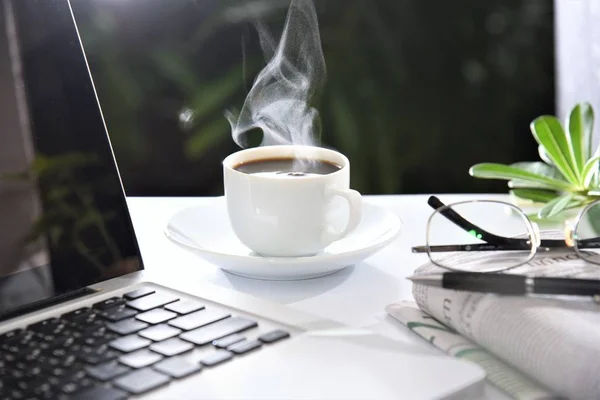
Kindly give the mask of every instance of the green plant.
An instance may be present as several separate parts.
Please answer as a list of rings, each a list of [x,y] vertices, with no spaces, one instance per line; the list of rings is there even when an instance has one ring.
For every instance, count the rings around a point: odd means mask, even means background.
[[[466,7],[456,7],[453,2],[436,2],[436,13],[431,13],[430,2],[374,0],[315,0],[328,74],[326,85],[314,103],[320,114],[322,129],[320,144],[344,152],[351,160],[352,186],[364,194],[398,194],[469,191],[497,191],[497,181],[475,181],[462,171],[481,159],[498,156],[533,159],[535,147],[510,145],[514,138],[521,137],[528,121],[505,137],[522,115],[537,115],[552,104],[553,23],[553,2],[517,0],[465,0]],[[227,0],[209,1],[74,1],[73,10],[128,195],[223,195],[220,161],[238,148],[231,138],[231,131],[223,112],[242,105],[256,75],[266,63],[253,23],[260,18],[278,41],[290,0]],[[509,139],[492,148],[487,143]],[[460,141],[471,146],[455,146]]]
[[[81,173],[86,169],[92,169],[101,163],[95,154],[74,152],[51,156],[38,153],[28,168],[20,172],[0,174],[0,181],[10,181],[33,185],[41,193],[44,200],[44,211],[33,221],[30,232],[23,239],[26,245],[45,239],[55,253],[60,255],[76,252],[100,273],[112,267],[123,258],[119,247],[107,226],[117,216],[112,212],[103,212],[96,203],[99,194],[98,187],[107,187],[101,178],[89,181],[89,173]]]
[[[511,194],[519,198],[545,204],[534,217],[541,219],[553,217],[566,210],[580,207],[600,198],[600,175],[599,171],[600,147],[592,154],[592,136],[594,120],[594,114],[592,106],[586,102],[576,105],[570,112],[564,128],[555,116],[543,115],[530,122],[530,129],[539,146],[539,154],[542,161],[534,162],[521,162],[509,165],[490,163],[474,164],[469,171],[470,175],[478,178],[507,180]]]

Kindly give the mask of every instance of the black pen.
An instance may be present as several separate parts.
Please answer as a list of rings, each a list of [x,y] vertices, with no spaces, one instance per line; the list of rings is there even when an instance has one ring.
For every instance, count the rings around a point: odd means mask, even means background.
[[[538,277],[501,273],[461,272],[444,272],[446,273],[414,275],[407,278],[414,283],[443,288],[464,291],[494,293],[508,295],[550,294],[556,295],[592,296],[596,301],[600,296],[600,280],[570,278],[548,277]]]

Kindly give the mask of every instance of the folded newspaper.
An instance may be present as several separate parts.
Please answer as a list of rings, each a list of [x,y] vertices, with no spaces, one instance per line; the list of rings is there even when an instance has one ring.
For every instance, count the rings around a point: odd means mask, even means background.
[[[511,296],[450,290],[417,284],[412,287],[416,303],[405,302],[389,305],[386,310],[389,314],[439,348],[454,356],[470,360],[481,365],[487,373],[488,380],[515,398],[520,399],[550,399],[558,398],[581,399],[600,399],[600,305],[588,298],[576,297],[539,296],[535,297]],[[510,273],[538,276],[550,276],[600,279],[600,266],[587,263],[579,258],[574,252],[552,252],[542,254],[523,266],[511,270]],[[416,274],[446,272],[441,268],[429,263],[417,269]],[[472,257],[477,255],[470,254],[457,257]]]

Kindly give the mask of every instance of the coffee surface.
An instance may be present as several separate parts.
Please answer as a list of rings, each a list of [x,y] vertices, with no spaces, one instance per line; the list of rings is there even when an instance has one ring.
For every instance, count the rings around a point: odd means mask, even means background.
[[[279,158],[277,159],[266,159],[256,160],[239,164],[234,167],[238,171],[249,174],[257,174],[265,176],[284,177],[298,177],[314,175],[326,175],[340,170],[340,166],[321,160],[289,158]]]

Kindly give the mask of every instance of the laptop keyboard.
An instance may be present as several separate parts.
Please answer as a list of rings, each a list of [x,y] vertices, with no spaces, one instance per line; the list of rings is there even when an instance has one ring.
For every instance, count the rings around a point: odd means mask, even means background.
[[[290,336],[288,332],[278,329],[253,337],[246,337],[243,332],[258,327],[258,322],[245,317],[232,315],[221,309],[206,307],[196,300],[185,300],[150,287],[142,287],[118,297],[113,297],[83,308],[0,335],[0,399],[70,399],[103,400],[124,399],[132,395],[141,394],[199,372],[204,368],[210,368]],[[184,356],[197,348],[211,349],[197,363]]]

